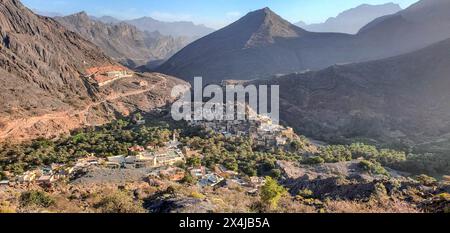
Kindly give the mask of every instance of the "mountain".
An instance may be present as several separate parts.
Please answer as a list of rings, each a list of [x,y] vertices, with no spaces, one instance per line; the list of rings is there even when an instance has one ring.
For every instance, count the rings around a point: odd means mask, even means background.
[[[363,40],[371,40],[371,44],[380,44],[395,45],[388,48],[392,52],[382,53],[382,56],[388,55],[392,53],[398,54],[405,51],[411,50],[415,50],[445,39],[450,38],[450,1],[444,0],[421,0],[408,8],[395,14],[381,17],[368,24],[359,31],[358,36]]]
[[[267,8],[252,12],[230,25],[198,40],[185,47],[157,69],[161,72],[191,81],[194,76],[201,76],[208,82],[216,82],[226,79],[237,79],[246,80],[309,70],[319,70],[335,64],[341,64],[366,61],[385,58],[414,51],[450,37],[450,2],[446,0],[423,0],[396,14],[379,18],[368,24],[355,35],[336,33],[321,33],[309,32],[289,23]]]
[[[118,81],[102,88],[97,88],[84,78],[88,68],[92,67],[118,64],[101,52],[98,47],[73,32],[68,30],[51,18],[36,15],[17,0],[0,0],[0,131],[0,140],[12,139],[23,140],[31,138],[57,136],[72,129],[89,125],[105,123],[112,119],[140,109],[149,111],[156,106],[165,104],[170,100],[169,95],[172,86],[181,82],[170,77],[158,74],[137,74],[130,78]],[[146,89],[137,85],[142,80],[149,84]]]
[[[345,42],[351,39],[351,35],[329,33],[325,34],[310,33],[294,25],[283,19],[268,8],[264,8],[250,13],[228,26],[202,38],[188,45],[157,69],[158,71],[191,81],[194,76],[201,76],[208,82],[216,82],[226,79],[236,79],[245,80],[281,73],[291,73],[309,67],[320,67],[335,62],[334,56],[344,55],[349,56],[353,50],[347,50],[342,45],[343,51],[336,53],[334,44]],[[312,56],[316,58],[309,60],[305,59]],[[312,44],[321,44],[320,48]]]
[[[204,36],[214,31],[214,29],[209,28],[203,25],[195,25],[194,23],[185,21],[173,22],[164,22],[156,20],[150,17],[141,17],[141,18],[123,21],[134,26],[143,31],[152,32],[157,31],[164,35],[168,35],[176,37],[180,37],[199,38]]]
[[[380,142],[394,144],[402,142],[412,146],[421,143],[423,147],[428,142],[441,142],[447,146],[450,129],[450,94],[448,90],[450,86],[450,57],[448,53],[450,49],[450,38],[415,52],[375,61],[345,65],[336,65],[320,71],[289,75],[267,81],[257,81],[252,83],[274,85],[280,85],[280,101],[281,119],[297,129],[300,133],[333,142],[342,142],[346,139],[363,138],[375,139]],[[438,148],[434,147],[429,152]]]
[[[93,20],[84,11],[73,15],[62,17],[55,17],[56,20],[70,30],[75,32],[98,46],[109,56],[127,66],[133,68],[144,65],[150,62],[155,61],[165,60],[178,51],[188,43],[187,39],[178,37],[164,36],[158,33],[143,32],[139,30],[134,26],[124,23],[104,23],[100,21]],[[104,20],[114,21],[107,17],[103,17],[98,20]]]
[[[309,31],[316,32],[335,32],[352,34],[356,34],[361,28],[375,19],[386,15],[390,15],[398,12],[403,9],[397,4],[391,3],[385,3],[387,4],[375,5],[363,4],[351,9],[345,11],[339,14],[338,16],[327,19],[324,23],[312,24],[307,25],[303,22],[298,22],[296,25],[305,29]]]

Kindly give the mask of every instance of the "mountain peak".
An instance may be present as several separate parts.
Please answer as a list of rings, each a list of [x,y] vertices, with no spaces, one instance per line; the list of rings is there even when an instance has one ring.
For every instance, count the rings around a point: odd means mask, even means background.
[[[246,47],[253,47],[257,46],[271,44],[275,42],[275,38],[285,38],[298,37],[307,32],[292,24],[281,17],[267,7],[265,8],[251,12],[242,18],[238,21],[242,24],[247,24],[252,21],[253,25],[255,31],[254,31],[251,37],[248,41]]]
[[[73,19],[79,21],[87,22],[91,20],[90,16],[84,11],[80,11],[82,12],[75,13],[71,15],[65,16],[64,19],[65,18]],[[57,18],[61,18],[63,17],[54,17]]]

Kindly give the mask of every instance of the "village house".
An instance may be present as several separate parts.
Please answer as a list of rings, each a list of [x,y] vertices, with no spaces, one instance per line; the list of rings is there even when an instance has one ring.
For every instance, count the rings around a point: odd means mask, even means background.
[[[122,66],[114,65],[110,65],[108,66],[101,66],[88,68],[86,71],[86,78],[89,78],[93,83],[99,87],[101,87],[122,78],[132,77],[133,76],[133,72],[132,72],[128,69]]]
[[[199,179],[200,179],[204,176],[206,175],[206,168],[203,166],[196,168],[192,168],[188,169],[192,177]]]
[[[132,152],[136,155],[128,156],[113,156],[107,158],[109,165],[114,167],[118,165],[120,167],[127,167],[127,165],[133,166],[135,168],[140,168],[147,167],[154,168],[166,166],[172,166],[179,162],[185,162],[185,157],[182,151],[178,148],[181,143],[177,141],[175,133],[172,141],[166,143],[164,147],[160,148],[157,148],[154,146],[147,145],[148,151],[143,147],[138,145],[128,148],[130,152]]]
[[[198,183],[201,187],[205,187],[208,186],[213,187],[215,186],[224,180],[225,179],[221,177],[216,174],[212,173],[207,173],[201,180],[200,179]]]
[[[226,169],[223,165],[219,164],[216,164],[218,165],[215,165],[214,170],[215,173],[222,177],[227,178],[233,177],[238,175],[238,173],[237,172]]]
[[[104,162],[104,160],[98,158],[92,155],[91,156],[83,158],[78,159],[72,171],[72,172],[75,170],[83,169],[87,168],[91,166],[97,166]]]
[[[42,171],[38,170],[34,170],[30,171],[27,171],[18,177],[18,181],[21,183],[29,183],[35,181],[38,176],[39,178],[42,174]]]
[[[53,175],[46,175],[39,177],[36,181],[38,184],[43,185],[49,185],[57,180]]]
[[[137,145],[133,146],[127,149],[131,152],[145,152],[145,148],[141,146],[140,146]]]
[[[249,184],[251,187],[258,188],[264,185],[265,183],[265,178],[263,177],[252,176],[254,177],[250,177],[250,182]]]
[[[0,182],[0,186],[8,186],[10,182],[8,181],[10,180],[1,180]]]

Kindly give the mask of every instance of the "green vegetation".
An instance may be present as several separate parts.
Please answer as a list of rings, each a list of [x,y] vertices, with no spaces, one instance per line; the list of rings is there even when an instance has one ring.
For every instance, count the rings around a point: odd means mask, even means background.
[[[378,175],[383,175],[388,176],[390,175],[383,166],[379,163],[375,161],[363,160],[360,163],[360,165],[363,169],[371,174]]]
[[[79,158],[93,154],[99,157],[103,157],[127,154],[128,148],[134,145],[161,145],[170,140],[172,133],[167,124],[153,123],[149,125],[136,127],[131,121],[119,120],[100,127],[91,127],[74,131],[70,136],[61,138],[56,140],[42,139],[38,139],[31,142],[19,145],[3,144],[0,145],[0,170],[9,171],[19,174],[32,168],[53,163],[67,163],[69,164]]]
[[[372,163],[415,174],[439,175],[450,174],[450,157],[432,154],[416,155],[389,149],[379,149],[374,146],[358,143],[354,143],[350,145],[332,145],[320,147],[318,152],[314,153],[306,149],[310,146],[309,141],[303,137],[291,141],[285,150],[261,148],[256,147],[248,137],[225,137],[221,134],[195,127],[189,127],[184,123],[155,118],[144,125],[137,126],[132,119],[122,119],[103,126],[86,128],[73,131],[70,135],[53,140],[45,139],[39,139],[19,145],[5,144],[0,144],[0,171],[9,171],[15,174],[20,174],[29,169],[53,163],[65,163],[69,165],[79,158],[94,155],[98,157],[103,157],[128,154],[128,148],[134,145],[149,146],[161,146],[170,139],[175,131],[180,137],[180,141],[194,150],[198,150],[203,157],[194,157],[187,160],[186,167],[197,167],[201,165],[211,168],[216,164],[222,164],[228,169],[250,176],[270,176],[277,179],[281,177],[281,172],[277,169],[276,160],[284,160],[300,162],[304,164],[316,164],[342,162],[360,158],[371,161]],[[142,119],[141,115],[137,114],[131,118]],[[0,172],[0,180],[5,176]],[[376,169],[379,173],[381,169]]]
[[[384,166],[398,165],[400,163],[406,160],[406,156],[404,152],[387,149],[383,149],[379,150],[374,146],[364,144],[360,143],[354,143],[350,145],[331,145],[322,147],[318,156],[322,158],[324,162],[329,163],[341,162],[346,161],[350,161],[354,159],[363,158],[367,160],[374,160],[381,163]],[[320,160],[314,159],[316,161],[320,163]],[[306,161],[306,163],[311,163],[311,161]]]
[[[304,190],[300,190],[298,193],[298,195],[304,198],[312,198],[314,195],[313,191],[312,191],[308,189],[302,189]]]
[[[297,153],[278,151],[258,151],[258,149],[253,147],[253,145],[250,139],[246,137],[233,137],[227,138],[220,134],[211,131],[197,130],[186,130],[182,133],[183,137],[181,141],[185,144],[190,146],[192,149],[197,150],[203,155],[203,159],[195,158],[188,159],[187,164],[189,166],[195,166],[201,163],[201,165],[211,168],[216,164],[223,164],[227,169],[235,171],[251,176],[259,175],[260,176],[271,176],[277,178],[281,176],[281,172],[276,167],[276,160],[282,160],[299,161],[303,155]]]
[[[422,185],[429,186],[435,186],[437,184],[437,180],[434,178],[423,174],[418,176],[417,176],[414,178],[422,184]]]
[[[0,171],[0,180],[3,180],[7,178],[4,172],[2,171]]]
[[[24,206],[35,206],[47,208],[53,205],[55,202],[47,193],[40,191],[26,191],[28,192],[23,192],[20,197],[20,203]]]
[[[266,181],[264,185],[261,188],[260,197],[263,204],[272,208],[276,208],[280,199],[286,192],[285,188],[279,185],[278,182],[270,177],[266,177]]]
[[[188,172],[186,172],[186,176],[185,174],[184,178],[180,181],[185,184],[192,185],[197,183],[197,179],[194,177]]]
[[[314,156],[310,157],[302,161],[303,164],[308,164],[312,165],[325,163],[325,159],[324,159],[320,156]]]
[[[411,154],[407,155],[406,160],[394,167],[392,167],[400,170],[405,171],[416,175],[426,174],[438,177],[444,175],[450,175],[450,157],[448,153],[444,154],[435,154],[427,153],[425,154]]]

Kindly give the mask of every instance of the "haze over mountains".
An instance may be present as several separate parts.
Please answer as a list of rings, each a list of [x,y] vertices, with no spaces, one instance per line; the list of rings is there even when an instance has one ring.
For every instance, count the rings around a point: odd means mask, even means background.
[[[117,82],[112,85],[100,89],[90,84],[84,77],[88,67],[118,64],[100,51],[102,50],[77,34],[65,28],[53,19],[36,15],[17,0],[0,0],[0,10],[0,141],[8,138],[23,139],[54,136],[72,129],[81,127],[91,124],[102,124],[123,114],[125,115],[138,109],[148,111],[157,106],[163,105],[170,100],[170,91],[172,86],[182,82],[163,75],[149,74],[138,74],[133,78]],[[142,80],[150,85],[145,89],[133,83]]]
[[[168,58],[189,43],[188,38],[167,36],[162,35],[158,32],[144,32],[129,24],[121,22],[115,22],[111,17],[104,17],[97,19],[93,19],[84,12],[81,12],[76,14],[63,17],[56,17],[54,18],[68,29],[77,33],[86,39],[92,42],[101,48],[109,56],[127,66],[133,68],[164,60]],[[111,23],[104,23],[100,21],[108,21]]]
[[[308,24],[301,22],[296,23],[296,25],[306,30],[314,32],[334,32],[341,33],[356,34],[361,28],[375,19],[384,16],[396,13],[402,9],[398,4],[390,3],[378,5],[363,4],[351,9],[345,11],[341,13],[335,17],[331,17],[322,23],[312,24]]]
[[[203,25],[197,25],[191,22],[186,21],[172,22],[164,22],[156,20],[150,17],[141,17],[141,18],[130,20],[126,20],[125,22],[135,26],[139,29],[143,31],[152,32],[157,31],[164,35],[168,35],[176,37],[187,37],[195,39],[202,37],[214,31],[214,29],[209,28]]]
[[[216,82],[226,79],[250,79],[261,78],[277,74],[286,74],[310,69],[315,70],[321,69],[337,63],[348,63],[365,61],[384,58],[414,51],[450,37],[450,2],[446,0],[422,0],[408,8],[395,14],[378,18],[363,28],[358,34],[354,35],[335,33],[319,33],[309,32],[287,22],[267,8],[249,13],[238,21],[226,27],[196,41],[187,46],[157,69],[161,72],[176,76],[191,81],[194,76],[201,76],[208,82]]]

